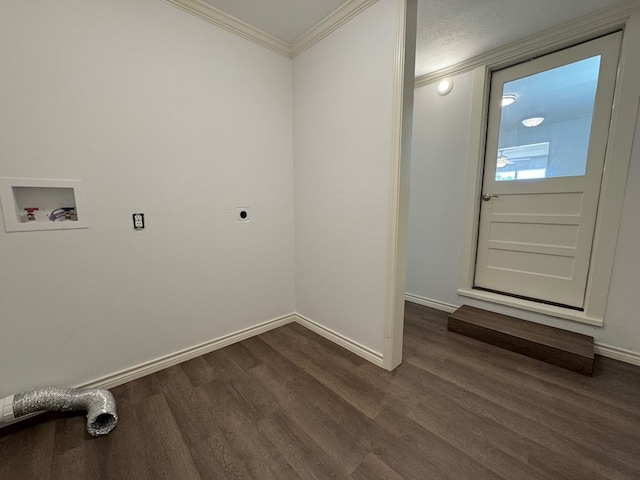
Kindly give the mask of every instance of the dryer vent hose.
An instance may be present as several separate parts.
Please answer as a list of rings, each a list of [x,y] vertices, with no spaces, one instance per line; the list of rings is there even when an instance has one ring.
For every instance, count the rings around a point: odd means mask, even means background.
[[[87,430],[91,436],[98,436],[108,434],[116,426],[118,419],[115,400],[112,394],[107,390],[101,389],[46,387],[11,395],[0,400],[0,427],[4,423],[9,423],[16,419],[35,412],[46,411],[58,411],[62,412],[87,411]]]

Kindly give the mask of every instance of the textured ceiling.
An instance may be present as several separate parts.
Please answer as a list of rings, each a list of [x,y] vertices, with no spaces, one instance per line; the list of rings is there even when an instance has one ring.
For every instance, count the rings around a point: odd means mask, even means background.
[[[418,0],[417,58],[416,63],[416,75],[419,76],[463,61],[561,24],[617,2],[614,0]]]
[[[618,0],[418,0],[418,21],[416,75],[420,76],[460,62],[563,23],[612,4]],[[347,2],[343,0],[202,0],[210,5],[288,43],[294,41],[337,8]]]

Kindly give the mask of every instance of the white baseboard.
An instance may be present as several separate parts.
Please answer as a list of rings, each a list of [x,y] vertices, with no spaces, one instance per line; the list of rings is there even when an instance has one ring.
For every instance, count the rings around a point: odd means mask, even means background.
[[[405,295],[405,300],[409,302],[414,303],[450,313],[454,312],[460,307],[458,306],[443,302],[407,293]]]
[[[627,363],[635,365],[640,366],[640,353],[627,350],[607,345],[595,343],[595,353],[602,356],[621,361]]]
[[[76,388],[100,388],[109,389],[167,368],[227,346],[298,320],[299,317],[294,314],[284,316],[270,320],[249,328],[185,349],[99,378],[76,386]],[[0,428],[40,415],[45,412],[34,412],[34,413],[10,420],[4,423],[0,422]]]
[[[383,355],[368,348],[338,333],[319,324],[314,321],[299,314],[295,314],[297,323],[322,336],[361,357],[380,367],[383,367]]]
[[[296,322],[322,336],[377,365],[382,367],[382,355],[338,333],[326,328],[315,322],[296,313],[267,321],[261,324],[176,352],[112,374],[88,382],[79,386],[83,388],[112,388],[175,365],[268,331],[290,323]]]
[[[640,366],[640,353],[611,346],[602,344],[596,342],[594,346],[596,354],[609,358],[621,361],[627,363]],[[405,300],[409,302],[432,308],[450,313],[454,312],[459,306],[454,305],[430,299],[407,293],[405,295]]]
[[[295,313],[267,321],[257,325],[156,359],[79,385],[80,388],[112,388],[205,354],[290,323],[296,322],[305,327],[378,366],[383,367],[383,355],[360,344],[299,314]],[[595,350],[596,354],[631,364],[640,366],[640,353],[602,344],[595,343]],[[405,297],[407,301],[450,313],[459,308],[454,305],[406,293]],[[39,414],[35,413],[6,423],[2,427]]]
[[[161,357],[94,380],[79,386],[85,388],[111,388],[164,369],[249,338],[298,320],[296,314],[291,314],[271,320],[262,323],[219,338]]]

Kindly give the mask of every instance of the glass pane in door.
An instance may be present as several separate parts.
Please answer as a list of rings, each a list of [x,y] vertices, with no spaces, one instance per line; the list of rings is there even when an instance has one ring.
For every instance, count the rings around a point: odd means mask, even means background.
[[[585,174],[591,126],[600,65],[600,55],[504,83],[503,87],[495,181],[528,180],[553,177],[580,176]]]

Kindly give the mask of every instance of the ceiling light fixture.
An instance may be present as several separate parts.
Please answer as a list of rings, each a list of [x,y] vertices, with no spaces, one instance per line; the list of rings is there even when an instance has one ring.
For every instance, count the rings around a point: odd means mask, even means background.
[[[497,159],[497,165],[496,163],[497,168],[502,168],[506,166],[515,163],[508,158],[510,157],[508,157],[501,152],[499,152]]]
[[[516,101],[516,97],[517,98],[515,94],[503,94],[501,102],[501,106],[504,107],[512,104]]]
[[[449,93],[452,90],[453,86],[453,82],[452,80],[447,78],[440,81],[438,85],[438,93],[441,95],[445,95]]]
[[[544,121],[544,117],[533,117],[522,120],[522,124],[527,127],[534,127],[538,126]]]

